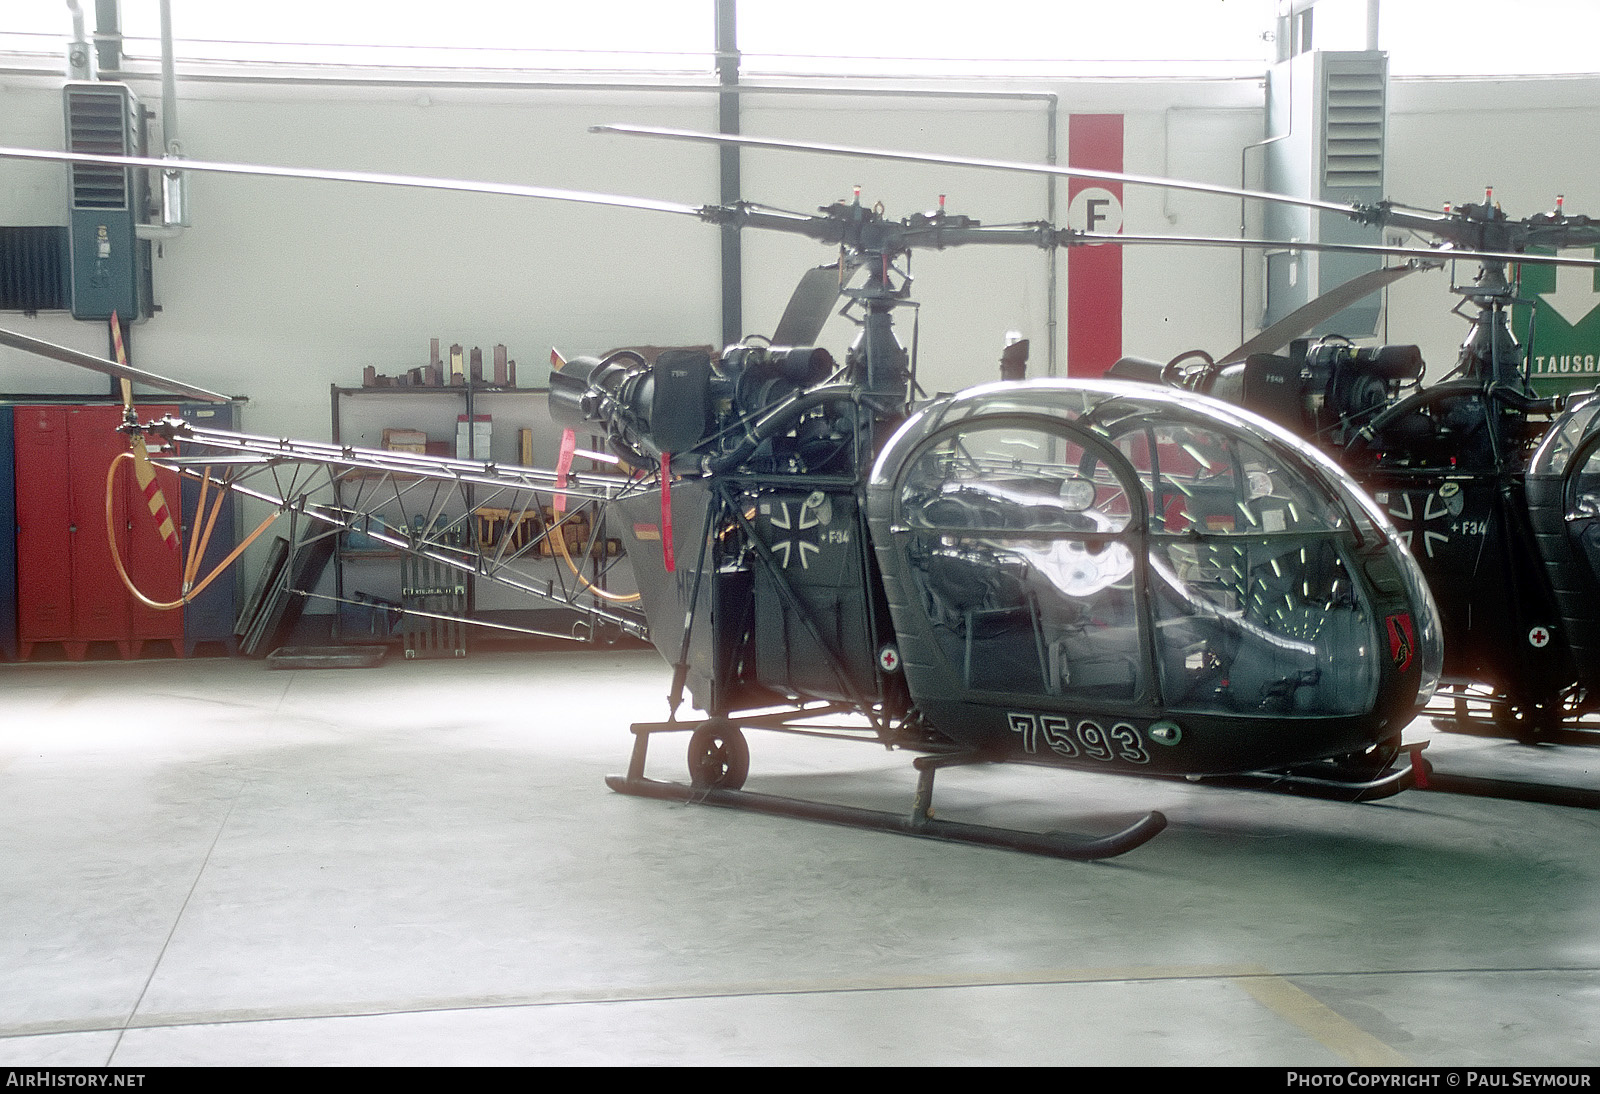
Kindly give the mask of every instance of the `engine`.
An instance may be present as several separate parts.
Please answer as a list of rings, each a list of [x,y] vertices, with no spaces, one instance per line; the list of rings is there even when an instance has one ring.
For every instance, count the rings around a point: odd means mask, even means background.
[[[665,349],[652,361],[639,351],[621,350],[602,358],[578,357],[551,374],[549,402],[552,416],[561,425],[601,433],[620,456],[637,467],[652,467],[669,457],[676,472],[701,474],[738,468],[775,473],[837,473],[851,470],[858,439],[859,406],[851,386],[824,384],[836,371],[835,359],[823,348],[742,344],[729,347],[714,359],[705,349]]]
[[[1387,345],[1359,348],[1345,341],[1324,339],[1312,345],[1301,339],[1291,343],[1289,356],[1255,354],[1240,365],[1229,366],[1216,378],[1208,393],[1243,405],[1305,436],[1321,438],[1323,442],[1342,448],[1374,416],[1397,399],[1403,384],[1420,379],[1425,365],[1417,345]]]

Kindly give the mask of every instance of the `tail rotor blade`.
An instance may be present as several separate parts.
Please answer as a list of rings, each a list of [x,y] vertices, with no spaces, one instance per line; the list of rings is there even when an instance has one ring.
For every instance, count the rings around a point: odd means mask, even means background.
[[[151,464],[145,439],[142,433],[132,432],[129,439],[138,491],[144,499],[157,525],[159,534],[166,546],[175,551],[180,547],[177,531],[154,468]],[[110,320],[116,363],[123,368],[127,368],[127,356],[118,315],[114,310]],[[130,425],[135,424],[131,383],[125,374],[120,380],[125,414]]]

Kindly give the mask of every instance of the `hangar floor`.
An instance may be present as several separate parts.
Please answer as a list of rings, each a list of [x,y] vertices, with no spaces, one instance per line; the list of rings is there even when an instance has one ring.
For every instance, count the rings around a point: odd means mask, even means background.
[[[0,924],[0,1065],[365,1064],[1600,1064],[1600,815],[1567,808],[1416,792],[1361,807],[1185,785],[1001,766],[941,774],[940,815],[1022,827],[1102,829],[1153,807],[1172,818],[1167,833],[1118,860],[1087,864],[614,795],[601,778],[626,766],[629,721],[663,717],[668,674],[651,652],[487,654],[456,662],[390,662],[375,669],[270,671],[256,661],[0,665]],[[754,736],[751,789],[900,809],[914,782],[904,753],[769,735]],[[1564,785],[1600,786],[1594,753],[1437,734],[1429,755],[1459,773],[1529,772]],[[652,754],[651,774],[681,778],[681,744],[669,737]]]

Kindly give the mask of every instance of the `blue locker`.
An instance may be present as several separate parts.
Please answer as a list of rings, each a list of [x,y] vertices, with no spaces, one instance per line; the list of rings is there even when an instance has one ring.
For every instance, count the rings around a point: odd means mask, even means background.
[[[193,656],[200,643],[219,643],[231,654],[237,651],[234,624],[237,608],[238,564],[234,568],[220,576],[184,609],[184,656]],[[210,572],[237,544],[239,536],[237,498],[228,491],[198,572],[203,576]],[[198,427],[233,430],[238,428],[239,406],[235,404],[184,403],[180,411],[182,418]],[[186,476],[182,483],[182,523],[186,530],[185,541],[202,533],[205,514],[197,513],[201,483]],[[208,512],[216,495],[214,487],[207,498]]]

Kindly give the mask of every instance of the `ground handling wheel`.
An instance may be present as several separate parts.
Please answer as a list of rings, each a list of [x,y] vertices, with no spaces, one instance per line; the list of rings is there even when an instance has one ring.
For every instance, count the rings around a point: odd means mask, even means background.
[[[743,786],[749,771],[749,752],[747,743],[741,730],[721,719],[712,719],[695,730],[691,736],[688,751],[688,765],[692,787],[699,789],[738,790]]]

